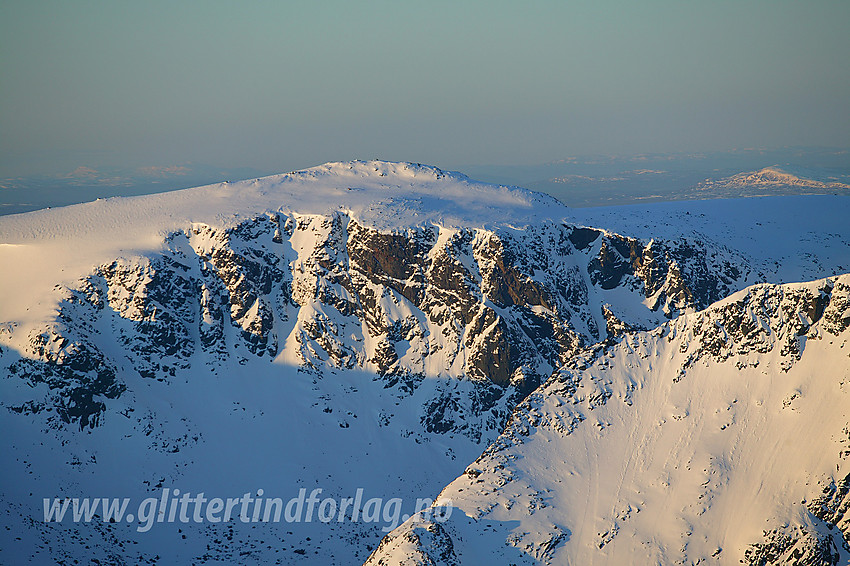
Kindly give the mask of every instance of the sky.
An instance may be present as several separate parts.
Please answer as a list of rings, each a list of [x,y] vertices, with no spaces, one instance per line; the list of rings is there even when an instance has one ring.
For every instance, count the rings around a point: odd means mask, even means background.
[[[850,147],[850,3],[845,0],[692,2],[651,0],[485,2],[432,0],[427,2],[178,1],[0,0],[0,177],[60,173],[80,167],[164,167],[193,163],[284,172],[330,161],[375,158],[421,162],[452,168],[468,164],[540,164],[573,155],[722,150],[745,147],[817,146]]]

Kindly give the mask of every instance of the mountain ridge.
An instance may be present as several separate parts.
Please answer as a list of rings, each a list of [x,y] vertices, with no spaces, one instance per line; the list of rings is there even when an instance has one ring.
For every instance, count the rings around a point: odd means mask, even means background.
[[[354,162],[321,166],[301,173],[130,200],[115,200],[0,219],[0,259],[16,268],[0,274],[0,287],[18,301],[0,305],[0,365],[4,370],[0,423],[12,433],[3,448],[10,456],[9,485],[0,489],[4,506],[0,548],[32,550],[11,555],[20,561],[88,559],[71,541],[85,540],[90,554],[102,560],[151,561],[160,542],[180,535],[164,528],[140,537],[127,525],[109,526],[42,524],[26,520],[39,493],[81,494],[102,489],[143,498],[162,485],[227,490],[319,485],[328,496],[343,497],[359,488],[409,501],[423,495],[435,496],[498,438],[515,409],[578,359],[592,360],[604,348],[704,309],[749,285],[777,278],[771,262],[782,256],[729,249],[718,237],[667,229],[667,237],[631,237],[598,226],[548,198],[522,189],[488,185],[419,165]],[[168,542],[183,561],[210,562],[213,549],[238,562],[243,551],[261,562],[295,563],[308,554],[318,563],[363,562],[385,534],[378,524],[345,523],[268,525],[258,534],[253,525],[181,526],[186,542]],[[810,271],[825,268],[813,259],[819,246],[841,247],[841,233],[804,240],[801,255]],[[115,552],[115,540],[138,546],[140,554]],[[88,223],[80,232],[66,229],[80,218]],[[844,488],[837,480],[831,497],[839,501]],[[220,544],[222,538],[235,541],[229,550]],[[781,277],[803,272],[795,265]],[[313,203],[300,213],[297,202]]]

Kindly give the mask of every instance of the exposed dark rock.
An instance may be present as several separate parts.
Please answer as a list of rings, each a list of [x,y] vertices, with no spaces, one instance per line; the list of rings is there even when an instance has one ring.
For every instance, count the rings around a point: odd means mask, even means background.
[[[390,536],[385,538],[366,563],[370,566],[459,566],[460,562],[455,553],[453,540],[444,527],[439,522],[432,520],[422,520],[413,528],[400,535],[401,540],[397,541]],[[415,554],[408,557],[400,563],[396,561],[390,562],[380,556],[388,547],[400,543],[412,544],[416,549]]]
[[[822,495],[816,498],[807,505],[810,512],[825,523],[831,528],[836,527],[843,533],[845,542],[850,540],[850,496],[850,473],[838,482],[831,482],[824,487]],[[850,547],[845,543],[845,547],[850,553]]]
[[[194,362],[217,364],[231,355],[274,358],[288,340],[302,368],[320,376],[324,368],[363,368],[374,372],[401,395],[411,395],[428,372],[473,384],[472,389],[449,387],[425,405],[425,430],[496,436],[512,408],[557,369],[593,343],[641,328],[614,315],[614,304],[602,311],[588,303],[592,285],[601,293],[616,287],[649,298],[669,316],[687,309],[697,309],[733,290],[740,272],[713,259],[700,242],[648,243],[587,228],[544,223],[519,229],[441,229],[422,227],[387,233],[362,225],[341,212],[326,216],[283,215],[275,212],[222,230],[202,225],[167,237],[163,253],[149,257],[117,260],[103,266],[67,294],[58,314],[57,340],[77,344],[96,364],[80,371],[49,358],[46,350],[33,349],[28,379],[47,381],[66,371],[55,390],[63,395],[64,415],[91,425],[104,410],[104,400],[121,393],[119,368],[131,368],[144,377],[168,380]],[[812,320],[824,316],[835,328],[848,323],[830,309],[828,299],[814,299],[808,311]],[[741,320],[740,332],[759,341],[758,329]],[[117,341],[123,354],[112,360],[101,352],[114,352],[112,341]],[[600,247],[596,256],[578,253],[596,241]],[[33,410],[46,404],[34,398],[28,406]],[[98,328],[109,328],[111,336],[100,335]],[[704,338],[710,352],[711,331]]]
[[[745,552],[743,562],[749,566],[765,566],[791,564],[798,566],[837,566],[841,557],[834,538],[828,534],[823,534],[798,527],[787,531],[773,530],[764,532],[764,542],[751,545]]]
[[[601,233],[601,231],[589,228],[576,227],[571,230],[569,235],[569,239],[578,250],[583,250],[586,248],[598,238]]]

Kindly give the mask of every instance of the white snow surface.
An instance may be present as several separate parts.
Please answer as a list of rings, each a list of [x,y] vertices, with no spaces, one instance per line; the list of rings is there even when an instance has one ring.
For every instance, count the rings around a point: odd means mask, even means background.
[[[740,252],[755,265],[760,265],[770,281],[780,283],[807,281],[850,272],[850,197],[831,195],[805,195],[683,201],[574,209],[570,210],[568,221],[644,239],[673,239],[685,236],[698,236]]]

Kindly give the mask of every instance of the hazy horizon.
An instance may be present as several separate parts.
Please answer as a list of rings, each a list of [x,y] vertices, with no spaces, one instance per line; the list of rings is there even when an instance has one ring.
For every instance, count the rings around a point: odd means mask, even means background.
[[[261,2],[241,5],[219,2],[136,3],[8,1],[0,9],[0,177],[67,174],[79,167],[168,167],[200,162],[222,169],[286,171],[330,161],[374,158],[431,163],[449,169],[471,164],[522,165],[547,163],[573,155],[724,151],[732,148],[800,146],[850,147],[850,73],[846,73],[850,39],[843,28],[850,19],[850,4],[840,1],[717,3],[540,2],[522,6],[505,2],[351,5],[339,2],[306,5]]]
[[[850,194],[850,149],[830,148],[763,148],[704,153],[659,153],[655,154],[575,156],[540,164],[468,165],[452,169],[479,181],[518,186],[549,194],[571,207],[601,206],[660,201],[814,194]],[[100,198],[151,194],[227,181],[235,181],[288,172],[247,168],[225,169],[208,165],[187,163],[182,165],[102,168],[84,165],[58,175],[37,175],[0,179],[0,216],[90,201]],[[798,178],[798,182],[742,185],[736,182],[729,184],[734,175],[754,172],[765,168],[778,169]],[[319,163],[291,169],[305,169]],[[711,189],[702,185],[710,180]]]

